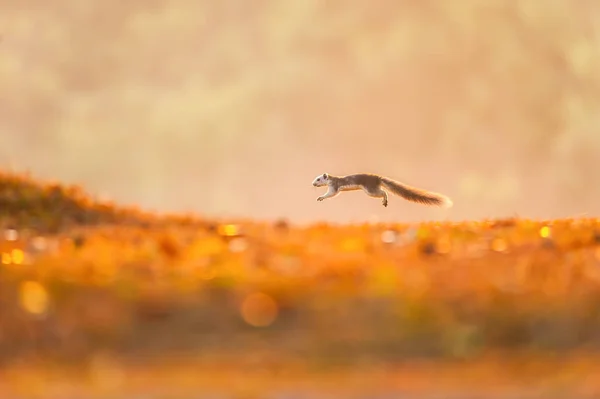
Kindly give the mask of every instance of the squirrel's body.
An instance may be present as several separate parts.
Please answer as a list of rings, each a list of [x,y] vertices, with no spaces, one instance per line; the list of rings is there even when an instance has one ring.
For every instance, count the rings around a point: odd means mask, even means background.
[[[324,195],[317,198],[317,201],[321,201],[327,198],[331,198],[343,191],[363,190],[367,195],[377,198],[383,198],[382,203],[386,208],[388,204],[388,196],[384,188],[397,195],[409,201],[427,205],[431,205],[445,207],[451,207],[453,204],[449,198],[441,194],[413,187],[407,185],[386,177],[374,174],[356,174],[344,176],[333,176],[325,173],[316,177],[313,182],[313,186],[317,187],[328,186],[328,190]]]

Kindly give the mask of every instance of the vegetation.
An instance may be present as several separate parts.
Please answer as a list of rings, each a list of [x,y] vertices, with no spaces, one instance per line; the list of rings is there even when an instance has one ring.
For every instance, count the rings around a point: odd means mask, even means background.
[[[208,222],[193,218],[151,216],[138,211],[99,204],[79,190],[40,183],[23,176],[3,174],[0,181],[1,216],[4,229],[0,244],[0,359],[6,367],[43,360],[65,365],[95,364],[99,356],[126,361],[181,358],[207,365],[227,362],[277,368],[294,365],[320,370],[361,369],[375,364],[393,366],[421,359],[475,361],[500,353],[507,358],[522,356],[572,355],[582,352],[595,353],[600,347],[600,220],[590,218],[541,221],[514,219],[450,223],[335,225],[317,224],[305,227],[256,221]]]
[[[51,182],[45,182],[37,181],[28,174],[21,174],[0,171],[0,226],[6,230],[25,229],[31,229],[39,233],[57,233],[73,227],[96,226],[107,224],[115,225],[156,226],[166,223],[172,225],[183,225],[194,222],[192,217],[179,215],[167,215],[159,217],[154,214],[140,210],[136,207],[115,206],[111,201],[96,199],[86,193],[78,186],[73,185],[67,186]],[[201,223],[196,219],[195,224]]]

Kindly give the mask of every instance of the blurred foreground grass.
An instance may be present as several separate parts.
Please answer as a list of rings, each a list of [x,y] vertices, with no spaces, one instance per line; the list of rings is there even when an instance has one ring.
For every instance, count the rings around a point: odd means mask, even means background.
[[[115,370],[132,370],[158,364],[160,372],[144,370],[146,380],[157,381],[169,374],[181,390],[189,380],[232,388],[227,381],[242,381],[244,396],[258,380],[273,388],[275,375],[280,383],[302,372],[285,376],[284,370],[305,370],[346,383],[361,381],[382,389],[394,386],[391,369],[406,368],[397,378],[427,381],[447,374],[416,373],[418,364],[480,364],[476,370],[489,370],[500,359],[514,363],[517,358],[548,365],[552,358],[563,368],[551,367],[563,389],[566,380],[583,388],[583,370],[600,370],[595,360],[600,350],[600,220],[593,218],[545,221],[514,219],[452,223],[333,225],[292,226],[284,221],[273,223],[250,221],[208,221],[190,217],[157,216],[96,202],[77,189],[39,183],[22,175],[0,175],[0,356],[3,371],[0,389],[19,386],[29,395],[47,395],[49,386],[37,377],[25,377],[27,367],[44,369],[101,370],[104,380],[125,382]],[[587,364],[565,374],[566,358]],[[108,385],[112,394],[124,394],[121,385]],[[177,373],[174,363],[193,362]],[[497,366],[491,377],[508,369]],[[553,380],[546,369],[546,383]],[[521,385],[531,388],[531,379]]]

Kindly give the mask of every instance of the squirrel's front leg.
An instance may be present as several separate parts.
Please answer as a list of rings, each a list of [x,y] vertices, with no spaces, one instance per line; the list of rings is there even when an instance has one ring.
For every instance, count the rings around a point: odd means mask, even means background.
[[[331,198],[335,196],[339,193],[339,191],[330,186],[327,192],[323,195],[318,197],[317,200],[318,201],[323,201],[324,199]]]

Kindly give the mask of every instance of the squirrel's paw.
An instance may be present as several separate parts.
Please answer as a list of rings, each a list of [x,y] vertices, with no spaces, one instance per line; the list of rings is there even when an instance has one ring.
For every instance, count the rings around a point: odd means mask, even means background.
[[[315,200],[319,201],[323,201],[325,199],[323,197],[319,197]]]

